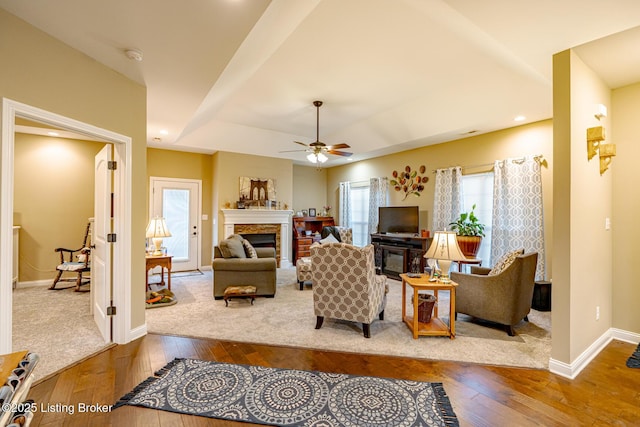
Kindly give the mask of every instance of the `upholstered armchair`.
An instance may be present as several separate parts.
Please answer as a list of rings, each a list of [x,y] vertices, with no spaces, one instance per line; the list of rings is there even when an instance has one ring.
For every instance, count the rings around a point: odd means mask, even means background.
[[[387,290],[386,275],[375,275],[374,250],[372,244],[362,248],[344,243],[325,243],[325,244],[311,246],[311,267],[313,286],[314,312],[317,317],[316,329],[320,329],[325,317],[362,323],[364,336],[370,338],[370,325],[376,317],[383,321]]]
[[[330,234],[334,236],[338,242],[344,242],[342,243],[352,244],[353,238],[352,228],[337,226],[324,226],[321,232],[321,238],[323,239],[327,238]],[[296,265],[296,274],[299,287],[301,291],[304,289],[304,282],[312,282],[311,271],[311,261],[310,257],[304,257],[297,260]]]
[[[528,321],[527,316],[531,308],[538,253],[528,253],[517,257],[499,273],[491,274],[491,269],[480,267],[471,267],[471,274],[451,272],[451,279],[459,284],[456,290],[456,314],[461,313],[503,325],[510,336],[514,335],[513,326],[517,325],[523,319]]]
[[[276,290],[276,253],[274,248],[264,248],[258,247],[254,248],[257,258],[244,257],[224,257],[219,246],[214,246],[214,258],[212,262],[213,276],[213,294],[215,299],[222,299],[224,295],[224,290],[229,286],[234,286],[251,285],[257,288],[256,295],[271,297],[275,296]]]

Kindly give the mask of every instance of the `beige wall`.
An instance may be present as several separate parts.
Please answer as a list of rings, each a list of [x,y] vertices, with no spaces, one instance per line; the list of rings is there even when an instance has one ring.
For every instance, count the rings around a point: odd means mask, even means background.
[[[551,266],[550,262],[552,250],[551,240],[552,236],[553,186],[553,159],[552,120],[548,120],[516,127],[441,144],[428,146],[395,154],[328,169],[327,190],[327,199],[332,206],[337,206],[339,183],[345,181],[358,181],[367,180],[371,177],[391,177],[392,170],[402,170],[407,165],[414,169],[418,169],[420,165],[426,165],[429,181],[419,197],[410,196],[402,202],[403,193],[390,190],[390,206],[409,206],[418,205],[421,212],[421,228],[432,230],[432,220],[434,189],[434,178],[433,170],[453,166],[462,166],[464,174],[488,171],[495,160],[541,154],[546,158],[546,164],[542,169],[542,175],[545,230],[545,239],[547,243],[547,274],[551,275]],[[486,165],[481,167],[470,167],[477,165]]]
[[[314,166],[305,166],[293,165],[293,207],[294,213],[314,207],[319,215],[323,208],[327,204],[327,169],[323,168],[318,169]],[[331,215],[336,212],[332,208]],[[337,205],[328,204],[333,207]]]
[[[564,51],[554,57],[554,117],[558,123],[554,137],[556,156],[554,188],[557,203],[553,221],[559,226],[554,229],[554,265],[562,265],[561,275],[556,276],[553,285],[553,343],[552,358],[562,362],[571,363],[611,327],[612,312],[611,297],[613,290],[612,280],[613,270],[612,257],[613,241],[612,232],[605,230],[605,218],[612,218],[613,211],[612,182],[612,170],[600,175],[598,157],[587,160],[586,145],[586,128],[602,125],[607,130],[611,129],[609,117],[600,122],[594,116],[595,104],[603,104],[610,108],[610,90],[598,76],[572,51]],[[596,321],[597,306],[601,317]],[[615,132],[609,132],[608,141]]]
[[[131,269],[131,284],[144,282],[144,234],[146,219],[146,89],[94,60],[31,26],[0,9],[0,55],[2,62],[0,69],[0,96],[30,105],[108,130],[131,137],[133,141],[131,149],[132,162],[129,166],[132,174],[132,241],[130,249],[132,262]],[[131,296],[132,308],[131,327],[135,328],[144,325],[144,287],[133,286]]]
[[[213,211],[217,227],[214,227],[214,245],[218,244],[217,240],[222,238],[223,232],[224,218],[221,211],[228,202],[235,209],[235,203],[239,198],[239,179],[243,176],[247,177],[270,178],[274,179],[277,200],[281,202],[283,208],[285,204],[291,209],[293,200],[293,165],[291,160],[224,152],[218,152],[213,155]]]
[[[53,251],[58,247],[78,250],[82,245],[88,219],[94,215],[94,157],[105,144],[96,142],[38,136],[18,133],[15,137],[14,166],[14,224],[21,226],[19,237],[20,249],[19,254],[20,264],[18,281],[25,282],[43,280],[52,281],[56,272],[55,268],[59,263],[59,253]]]
[[[640,334],[640,312],[637,308],[637,303],[640,299],[640,289],[638,275],[635,264],[640,257],[640,248],[636,243],[636,237],[640,238],[640,229],[638,225],[638,213],[640,213],[640,188],[637,184],[640,180],[640,169],[637,164],[640,157],[640,83],[613,90],[611,114],[614,133],[609,140],[617,145],[617,155],[613,160],[610,170],[613,183],[613,217],[612,221],[613,247],[613,264],[612,327]]]
[[[212,194],[213,165],[212,155],[204,154],[183,152],[151,148],[147,148],[147,194],[149,194],[150,177],[163,177],[185,179],[202,180],[202,214],[208,215],[209,220],[203,220],[201,233],[202,237],[200,263],[204,266],[209,266],[212,258]]]

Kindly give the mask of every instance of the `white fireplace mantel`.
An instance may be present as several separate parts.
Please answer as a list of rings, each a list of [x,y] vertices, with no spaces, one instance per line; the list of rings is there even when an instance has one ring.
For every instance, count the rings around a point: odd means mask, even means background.
[[[291,232],[291,218],[294,211],[291,210],[263,209],[222,209],[224,217],[224,239],[235,233],[234,232],[235,224],[280,224],[280,267],[291,267],[290,246],[292,237]]]

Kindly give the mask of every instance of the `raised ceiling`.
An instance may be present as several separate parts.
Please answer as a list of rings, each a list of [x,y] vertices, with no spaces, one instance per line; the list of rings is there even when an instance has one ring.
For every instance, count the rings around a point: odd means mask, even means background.
[[[148,146],[211,153],[220,150],[305,161],[305,152],[286,152],[300,147],[292,141],[314,142],[316,130],[314,99],[325,101],[320,113],[320,139],[327,144],[348,143],[357,160],[459,138],[471,132],[482,133],[515,126],[514,116],[525,115],[525,123],[552,118],[552,55],[572,47],[613,88],[640,81],[640,2],[636,0],[540,0],[533,2],[498,0],[221,0],[177,2],[173,0],[138,1],[36,0],[0,0],[1,7],[76,49],[147,87]],[[138,49],[144,54],[141,63],[126,58],[126,49]],[[332,156],[326,166],[344,163],[345,159]]]

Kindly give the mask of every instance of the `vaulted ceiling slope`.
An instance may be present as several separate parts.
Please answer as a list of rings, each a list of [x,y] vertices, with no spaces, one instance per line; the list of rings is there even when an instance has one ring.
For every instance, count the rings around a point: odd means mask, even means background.
[[[640,2],[636,0],[539,0],[532,2],[503,0],[217,0],[177,2],[173,0],[136,1],[38,0],[0,0],[0,7],[147,87],[148,99],[148,146],[211,153],[219,150],[285,158],[304,163],[305,152],[283,152],[297,148],[293,141],[314,142],[316,134],[316,99],[325,102],[320,112],[320,139],[329,145],[347,142],[357,160],[459,138],[470,132],[484,133],[517,125],[512,119],[519,114],[527,117],[523,124],[552,117],[552,54],[577,46],[577,52],[613,88],[640,81]],[[124,53],[135,48],[144,54],[141,63],[128,59]],[[327,167],[347,160],[332,156]]]

